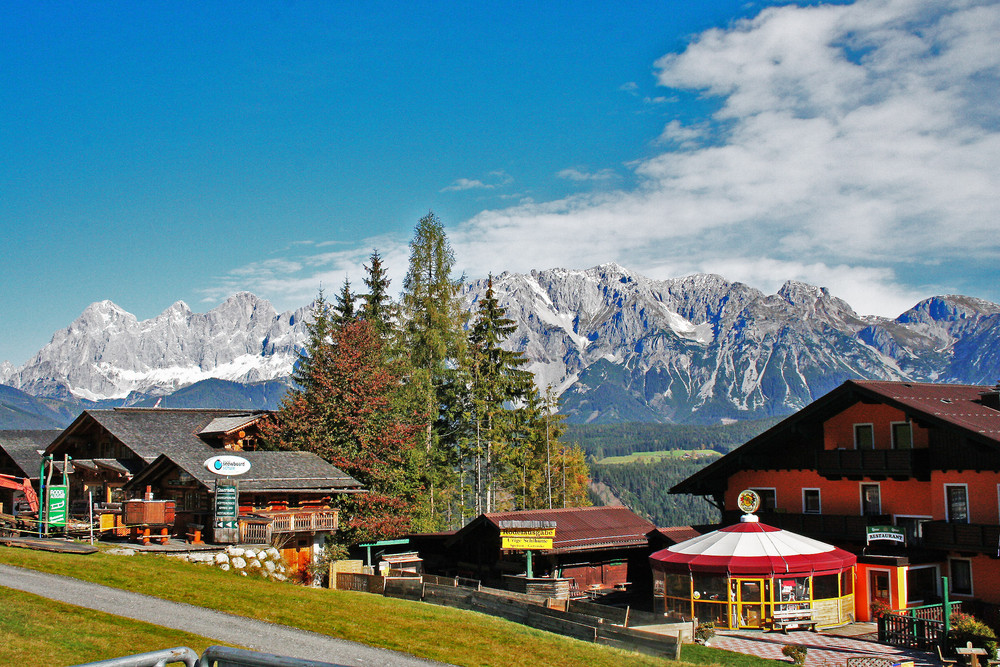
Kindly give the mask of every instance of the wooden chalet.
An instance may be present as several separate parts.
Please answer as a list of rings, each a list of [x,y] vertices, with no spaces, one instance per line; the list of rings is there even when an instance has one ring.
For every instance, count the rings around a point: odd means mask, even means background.
[[[650,536],[656,533],[656,526],[623,506],[499,512],[483,514],[469,522],[465,527],[442,540],[449,571],[441,573],[475,578],[492,585],[509,586],[510,582],[504,582],[505,575],[519,575],[526,572],[525,551],[502,549],[501,522],[554,522],[556,527],[551,550],[533,551],[533,574],[539,578],[550,577],[569,580],[570,590],[581,593],[605,591],[635,586],[641,589],[651,589],[651,574],[648,562],[650,551]],[[425,562],[433,558],[425,555]],[[440,565],[440,557],[433,560]]]
[[[211,539],[217,476],[207,470],[205,462],[216,455],[238,455],[251,463],[249,471],[238,478],[239,541],[250,543],[276,543],[295,552],[292,562],[314,555],[322,545],[324,535],[337,530],[337,514],[332,505],[335,494],[363,492],[359,482],[311,453],[256,451],[257,422],[268,413],[202,409],[120,408],[84,411],[45,451],[61,461],[66,454],[73,458],[70,479],[70,505],[86,503],[92,492],[94,501],[113,512],[117,506],[132,499],[156,499],[172,503],[166,527],[174,536]]]
[[[738,523],[737,497],[743,489],[754,489],[764,502],[758,516],[763,523],[837,545],[857,555],[855,582],[856,619],[869,620],[872,606],[883,604],[896,609],[940,602],[943,596],[942,577],[949,578],[950,599],[968,601],[974,610],[993,618],[1000,603],[1000,387],[870,381],[849,381],[672,488],[670,492],[702,495],[723,511],[723,526]]]

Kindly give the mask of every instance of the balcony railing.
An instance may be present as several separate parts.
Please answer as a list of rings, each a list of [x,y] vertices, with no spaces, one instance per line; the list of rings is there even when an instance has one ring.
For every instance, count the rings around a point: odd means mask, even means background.
[[[291,533],[328,531],[332,532],[338,530],[338,510],[283,510],[279,511],[259,511],[251,515],[239,517],[240,542],[248,544],[269,544],[273,535],[283,533]]]
[[[969,551],[989,553],[996,555],[1000,549],[1000,525],[994,524],[976,524],[939,521],[929,521],[922,524],[923,545],[929,548],[953,551]]]
[[[839,449],[817,452],[816,461],[816,469],[819,474],[828,478],[837,478],[848,477],[876,479],[917,477],[923,479],[929,478],[929,453],[927,449],[919,450],[874,449],[852,450]]]
[[[305,532],[322,531],[336,531],[338,527],[338,510],[283,510],[281,511],[262,511],[256,512],[257,515],[271,520],[271,528],[273,533]]]
[[[868,526],[892,524],[892,517],[888,515],[872,515],[868,516],[761,511],[757,512],[760,522],[779,528],[824,541],[841,540],[865,543],[866,539],[866,530]],[[728,511],[723,514],[723,523],[728,524],[738,522],[741,513],[736,511]]]

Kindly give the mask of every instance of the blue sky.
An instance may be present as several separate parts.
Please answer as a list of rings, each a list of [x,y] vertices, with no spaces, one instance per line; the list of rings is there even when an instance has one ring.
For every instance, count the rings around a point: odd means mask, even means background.
[[[283,2],[261,3],[100,3],[10,2],[0,7],[0,219],[6,243],[0,266],[0,358],[20,365],[93,301],[109,299],[145,320],[180,299],[203,312],[238,290],[254,291],[284,310],[307,304],[321,287],[334,292],[346,275],[360,285],[362,261],[377,246],[388,260],[395,288],[401,285],[412,227],[431,208],[442,219],[466,275],[558,267],[583,268],[610,261],[658,279],[711,271],[773,293],[788,278],[825,286],[864,314],[896,315],[926,296],[956,292],[999,302],[1000,128],[998,106],[1000,7],[996,2],[873,0],[839,4],[660,0],[625,3],[399,3]]]

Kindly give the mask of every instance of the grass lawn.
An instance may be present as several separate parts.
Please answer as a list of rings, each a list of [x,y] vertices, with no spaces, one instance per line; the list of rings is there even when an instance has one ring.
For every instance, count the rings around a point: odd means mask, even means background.
[[[663,660],[562,637],[482,614],[368,594],[312,588],[250,578],[169,557],[145,554],[128,557],[100,553],[86,556],[59,554],[0,546],[0,562],[58,574],[171,600],[247,616],[458,665],[567,666],[614,667],[663,665]],[[682,650],[683,662],[758,667],[778,664],[768,660],[742,661],[749,657],[713,649],[686,645]],[[63,624],[71,632],[88,626],[86,619],[98,612],[79,611]],[[51,614],[44,614],[23,622],[38,628],[32,635],[43,635]],[[184,645],[185,641],[146,644],[140,651]],[[60,662],[67,664],[92,659],[82,654]],[[9,633],[7,616],[0,616],[0,633]],[[200,651],[208,644],[194,640],[190,647]],[[19,661],[5,660],[0,652],[0,664],[31,664]],[[109,616],[116,626],[134,622]],[[121,656],[135,651],[122,647]],[[107,633],[112,642],[119,631]],[[39,646],[39,653],[52,649]]]
[[[30,594],[0,587],[0,664],[27,667],[65,665],[95,661],[166,648],[185,646],[201,654],[209,646],[223,643],[192,634],[127,619],[51,600]]]

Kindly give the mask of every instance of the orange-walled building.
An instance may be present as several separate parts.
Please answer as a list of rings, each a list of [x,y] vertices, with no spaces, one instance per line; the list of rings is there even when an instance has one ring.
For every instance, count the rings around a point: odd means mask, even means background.
[[[723,525],[738,522],[737,495],[744,489],[754,489],[763,499],[760,521],[837,545],[858,555],[855,586],[856,620],[869,620],[873,604],[883,603],[896,609],[940,602],[944,593],[942,578],[948,578],[950,599],[969,601],[976,610],[996,619],[1000,601],[1000,387],[865,381],[849,381],[674,487],[670,492],[703,495],[723,511]]]

